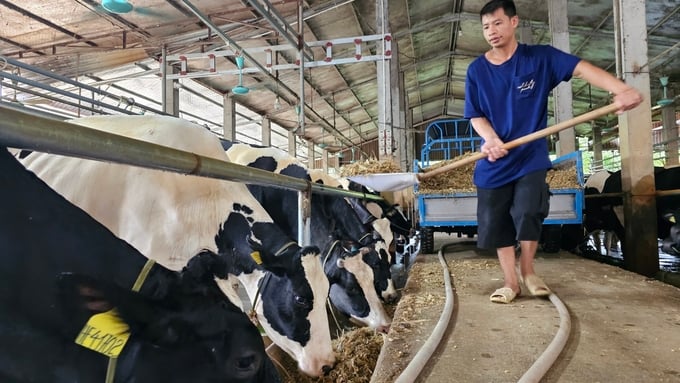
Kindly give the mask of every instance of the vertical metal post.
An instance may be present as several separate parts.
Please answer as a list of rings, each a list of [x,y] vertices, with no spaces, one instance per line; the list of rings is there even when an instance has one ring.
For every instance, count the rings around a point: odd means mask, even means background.
[[[603,159],[602,154],[602,131],[600,127],[593,123],[592,124],[592,132],[593,136],[592,137],[593,141],[592,145],[593,155],[593,162],[598,163],[596,164],[601,164]]]
[[[567,0],[553,0],[548,2],[549,14],[549,22],[552,35],[552,45],[556,48],[568,53],[570,52],[570,46],[567,13]],[[553,90],[554,124],[573,118],[572,101],[572,83],[562,83]],[[569,128],[558,133],[559,138],[559,142],[557,154],[559,156],[576,151],[576,142],[574,128]]]
[[[288,152],[291,156],[296,157],[297,157],[296,138],[295,133],[292,131],[288,131]]]
[[[311,244],[311,205],[311,194],[306,191],[298,191],[298,236],[297,241],[300,246],[307,246]]]
[[[653,168],[651,135],[649,130],[651,126],[650,88],[648,67],[641,67],[648,62],[647,47],[647,33],[646,18],[639,15],[646,15],[645,0],[615,0],[618,17],[615,21],[615,29],[620,37],[619,41],[623,79],[626,83],[642,92],[644,97],[643,105],[618,116],[622,168],[621,179],[624,196],[625,238],[624,261],[627,269],[651,277],[659,271],[657,233],[655,185]]]
[[[303,6],[303,0],[298,0],[298,54],[299,60],[300,82],[300,92],[299,99],[300,113],[298,117],[299,121],[299,135],[303,137],[305,136],[305,89],[304,66],[305,59],[304,54],[304,29]]]
[[[262,121],[261,128],[261,144],[264,146],[271,146],[271,121],[268,117],[264,117]]]
[[[232,141],[236,141],[236,104],[234,98],[232,97],[232,93],[227,93],[223,95],[223,135],[225,139]]]
[[[678,144],[678,127],[676,123],[675,103],[670,103],[672,104],[662,107],[662,115],[663,129],[662,133],[663,141],[666,142],[665,149],[666,166],[675,166],[679,164]]]
[[[377,70],[378,108],[378,141],[379,145],[378,156],[380,160],[385,159],[392,158],[392,109],[390,79],[390,67],[384,58],[376,66]],[[376,0],[376,30],[380,33],[384,35],[388,32],[389,27],[387,17],[389,13],[388,0]],[[381,44],[379,51],[385,56],[385,44]]]

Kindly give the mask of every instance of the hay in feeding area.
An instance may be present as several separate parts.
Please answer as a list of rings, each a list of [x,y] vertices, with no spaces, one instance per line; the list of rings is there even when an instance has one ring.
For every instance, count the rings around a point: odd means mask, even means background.
[[[282,362],[284,371],[280,372],[283,383],[333,383],[337,382],[352,383],[366,383],[370,382],[379,355],[383,344],[383,335],[370,328],[362,327],[347,332],[332,342],[336,358],[336,366],[325,376],[317,378],[312,378],[300,373],[294,361],[290,358]]]
[[[351,164],[343,165],[340,169],[340,175],[343,177],[348,177],[358,175],[385,173],[399,173],[402,171],[396,162],[392,159],[379,160],[374,158],[370,158],[362,161],[358,161]]]

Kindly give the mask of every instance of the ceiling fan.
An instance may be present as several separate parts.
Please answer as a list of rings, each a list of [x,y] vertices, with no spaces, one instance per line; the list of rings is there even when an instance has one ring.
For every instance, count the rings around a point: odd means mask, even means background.
[[[102,0],[102,6],[106,11],[119,14],[129,13],[133,9],[133,5],[126,0]]]
[[[162,17],[167,16],[163,13],[153,9],[153,7],[134,7],[132,3],[127,0],[101,0],[101,6],[103,10],[110,13],[119,14],[126,14],[132,12],[142,15],[147,16],[157,16]]]

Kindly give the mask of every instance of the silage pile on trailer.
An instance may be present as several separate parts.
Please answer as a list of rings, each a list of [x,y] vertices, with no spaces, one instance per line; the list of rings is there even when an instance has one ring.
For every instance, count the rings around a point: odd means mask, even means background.
[[[364,327],[347,332],[339,338],[332,340],[336,358],[336,365],[326,376],[318,378],[311,378],[299,372],[295,363],[292,359],[288,358],[284,361],[279,361],[283,366],[284,371],[280,373],[283,383],[333,383],[337,382],[358,383],[368,383],[371,379],[383,342],[383,335],[377,333],[372,329]]]
[[[438,175],[420,181],[418,189],[418,194],[437,194],[460,193],[471,193],[477,191],[472,181],[472,177],[476,161]],[[436,163],[424,169],[425,173],[464,159],[474,154],[474,152],[469,152],[449,160],[444,160]]]
[[[392,159],[380,160],[373,158],[355,162],[351,164],[343,165],[340,169],[340,175],[343,177],[349,177],[359,175],[383,173],[398,173],[402,171],[397,164]]]
[[[476,188],[473,183],[473,175],[476,162],[473,162],[427,179],[421,180],[418,189],[418,194],[443,194],[466,193],[472,193],[476,192]],[[575,161],[566,161],[556,165],[552,170],[548,171],[546,179],[549,185],[550,189],[572,189],[581,187],[578,181]],[[424,169],[425,173],[441,167],[461,160],[474,154],[473,151],[449,160],[441,161]]]

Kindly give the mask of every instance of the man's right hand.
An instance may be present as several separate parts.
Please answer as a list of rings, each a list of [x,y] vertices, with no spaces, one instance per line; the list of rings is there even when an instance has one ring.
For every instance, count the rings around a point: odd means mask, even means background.
[[[508,154],[508,150],[501,147],[504,143],[500,138],[496,137],[486,141],[481,147],[481,151],[487,155],[487,159],[491,162],[495,162],[496,160],[505,156]]]

